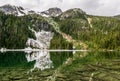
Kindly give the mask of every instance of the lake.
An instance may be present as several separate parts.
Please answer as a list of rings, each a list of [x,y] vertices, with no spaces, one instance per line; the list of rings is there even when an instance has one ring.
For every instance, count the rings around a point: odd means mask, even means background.
[[[0,53],[0,81],[120,81],[120,52],[116,51],[75,51],[77,52],[69,51],[46,51],[42,50],[40,51],[25,52],[23,51],[12,51]]]

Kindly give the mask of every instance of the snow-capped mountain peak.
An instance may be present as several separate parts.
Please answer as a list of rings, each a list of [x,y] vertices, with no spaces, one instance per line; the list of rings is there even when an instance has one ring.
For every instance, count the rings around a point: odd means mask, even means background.
[[[21,16],[25,14],[24,9],[24,8],[20,6],[16,6],[8,4],[7,4],[5,5],[4,5],[0,7],[0,11],[4,12],[6,14],[13,14],[19,16]]]
[[[4,12],[6,14],[12,14],[18,16],[23,16],[29,14],[34,14],[35,12],[35,11],[28,9],[24,9],[23,7],[19,6],[12,5],[8,4],[7,4],[5,5],[4,5],[0,7],[0,11]]]

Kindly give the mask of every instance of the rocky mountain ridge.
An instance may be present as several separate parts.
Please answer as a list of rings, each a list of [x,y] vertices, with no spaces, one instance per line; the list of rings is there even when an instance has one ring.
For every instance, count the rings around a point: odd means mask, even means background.
[[[73,15],[77,15],[78,13],[83,14],[85,14],[85,12],[78,8],[74,8],[66,11],[64,12],[63,13],[61,9],[56,7],[52,8],[50,8],[47,10],[41,12],[37,12],[33,10],[22,8],[24,7],[18,6],[7,4],[5,5],[4,5],[0,7],[0,11],[4,12],[6,14],[12,14],[16,16],[22,16],[30,14],[38,14],[42,16],[49,17],[56,17],[60,15],[61,15],[62,18],[65,17],[67,18]]]
[[[61,13],[62,15],[62,10],[60,8],[54,7],[56,8],[49,8],[48,10],[41,12],[41,15],[48,17],[55,17],[60,15]]]
[[[22,8],[24,7],[18,6],[7,4],[5,5],[4,5],[0,7],[0,11],[4,12],[6,14],[12,14],[16,16],[22,16],[30,14],[37,14],[47,17],[52,17],[60,15],[62,12],[63,11],[59,8],[55,7],[56,8],[51,8],[45,11],[39,12],[37,12],[33,10],[27,9]]]
[[[13,14],[17,16],[22,16],[28,13],[28,11],[24,9],[24,8],[20,6],[16,6],[8,4],[4,5],[0,7],[0,11],[4,12],[6,14]]]

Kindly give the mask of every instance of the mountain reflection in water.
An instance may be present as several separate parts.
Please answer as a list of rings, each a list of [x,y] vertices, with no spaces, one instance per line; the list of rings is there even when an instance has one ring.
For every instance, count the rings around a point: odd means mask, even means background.
[[[71,51],[69,52],[59,52],[61,51],[57,52],[43,51],[45,50],[41,51],[37,51],[27,52],[28,53],[21,51],[9,51],[1,53],[0,54],[0,67],[10,67],[29,68],[32,70],[37,69],[35,68],[42,70],[53,68],[56,68],[63,64],[67,59],[67,58],[71,57],[73,53]]]
[[[74,55],[73,52],[66,52],[64,51],[60,52],[38,51],[34,51],[30,53],[20,52],[8,52],[0,53],[0,81],[12,81],[16,80],[23,81],[61,81],[59,80],[66,81],[120,81],[120,52],[116,51],[109,52],[107,51],[99,51],[81,52],[76,52]],[[35,69],[36,68],[38,69]]]
[[[49,52],[47,51],[39,51],[37,52],[38,51],[26,54],[27,61],[30,62],[35,60],[35,62],[33,70],[36,68],[43,70],[49,68],[54,67],[52,65],[52,61],[51,61]]]

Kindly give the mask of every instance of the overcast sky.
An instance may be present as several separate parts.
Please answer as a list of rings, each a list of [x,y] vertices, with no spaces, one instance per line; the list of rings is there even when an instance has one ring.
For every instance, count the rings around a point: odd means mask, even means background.
[[[52,7],[56,7],[60,8],[64,11],[71,8],[79,8],[86,12],[86,13],[96,15],[102,15],[106,16],[105,15],[107,16],[120,14],[120,0],[0,0],[0,6],[4,5],[5,4],[10,4],[14,5],[23,6],[24,8],[28,8],[33,10],[40,11],[47,10],[47,9]]]

